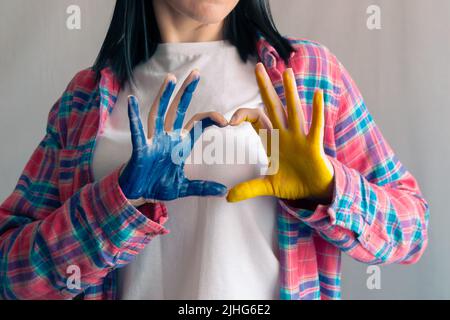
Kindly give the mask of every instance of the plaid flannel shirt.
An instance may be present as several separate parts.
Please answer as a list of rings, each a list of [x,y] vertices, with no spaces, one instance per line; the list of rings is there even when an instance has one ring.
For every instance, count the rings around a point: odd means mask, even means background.
[[[103,129],[105,121],[115,104],[121,86],[110,69],[105,68],[98,82],[91,68],[78,73],[50,111],[46,134],[27,164],[14,191],[0,207],[0,299],[71,299],[81,294],[86,299],[113,299],[117,297],[117,269],[130,263],[153,238],[167,233],[164,224],[168,216],[163,203],[149,204],[136,209],[127,201],[118,184],[118,169],[100,181],[94,181],[91,164],[97,136]],[[323,88],[326,105],[324,147],[335,169],[334,201],[328,206],[319,205],[314,211],[291,207],[280,200],[278,216],[278,229],[281,299],[340,299],[341,251],[357,260],[368,264],[413,263],[420,258],[427,244],[428,207],[414,178],[397,159],[367,110],[360,92],[344,67],[324,46],[307,40],[290,40],[295,49],[287,65],[268,42],[262,36],[257,45],[259,59],[264,63],[280,97],[284,101],[282,73],[286,67],[293,67],[306,121],[310,125],[314,89]],[[74,265],[81,271],[81,289],[67,286]],[[293,150],[292,157],[308,156],[297,154]]]

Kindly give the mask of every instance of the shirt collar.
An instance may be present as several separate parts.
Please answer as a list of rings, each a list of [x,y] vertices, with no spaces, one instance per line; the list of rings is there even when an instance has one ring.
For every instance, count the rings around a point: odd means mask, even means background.
[[[100,94],[100,99],[101,111],[107,110],[109,114],[111,112],[116,102],[118,94],[121,88],[120,83],[112,70],[108,67],[101,70],[101,77],[99,86]],[[258,33],[257,48],[257,52],[259,60],[265,65],[267,69],[271,69],[276,68],[278,62],[282,61],[281,57],[276,50],[265,38],[259,31]]]

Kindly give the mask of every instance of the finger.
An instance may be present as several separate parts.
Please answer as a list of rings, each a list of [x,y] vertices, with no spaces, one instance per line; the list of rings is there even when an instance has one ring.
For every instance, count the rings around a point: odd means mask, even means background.
[[[206,112],[197,114],[190,119],[184,128],[184,131],[192,133],[197,127],[201,129],[200,135],[209,127],[215,125],[222,128],[227,126],[228,122],[223,115],[217,112]]]
[[[185,191],[181,192],[180,197],[199,196],[199,197],[214,196],[225,196],[227,192],[227,187],[219,183],[214,182],[210,181],[194,180],[186,180],[186,186]]]
[[[189,152],[185,152],[184,156],[186,159],[189,155],[198,139],[202,136],[203,132],[208,128],[214,125],[221,128],[228,126],[228,122],[223,116],[223,115],[217,112],[207,112],[198,114],[191,118],[183,130],[183,132],[187,132],[190,134],[184,139],[188,139],[190,144]]]
[[[268,115],[275,129],[281,129],[286,128],[286,114],[283,107],[282,103],[279,98],[263,65],[264,64],[258,63],[256,69],[256,76],[258,85],[260,89],[262,98],[265,105],[267,109]]]
[[[242,108],[238,109],[232,117],[229,123],[232,126],[237,126],[244,122],[249,122],[260,137],[267,155],[269,156],[271,153],[271,135],[273,128],[272,124],[270,120],[264,111],[260,109],[254,109]],[[266,133],[265,133],[261,130],[266,130]]]
[[[232,188],[229,192],[227,196],[227,202],[238,202],[249,199],[262,196],[275,196],[273,188],[270,182],[265,178],[260,178],[258,179],[252,180],[241,183]]]
[[[152,106],[149,114],[148,121],[148,138],[150,139],[157,133],[162,132],[163,128],[164,118],[169,102],[176,84],[176,79],[174,75],[168,74],[164,81]]]
[[[182,86],[176,95],[167,113],[165,124],[165,131],[180,130],[183,126],[184,121],[186,112],[191,102],[194,93],[197,87],[200,80],[200,75],[198,71],[199,70],[195,70],[187,77]]]
[[[133,151],[137,151],[141,149],[145,146],[147,142],[147,138],[144,131],[139,112],[139,106],[137,98],[134,96],[128,96],[128,112],[130,127],[131,137],[132,141]]]
[[[160,134],[163,132],[164,128],[164,120],[169,104],[171,98],[174,91],[176,85],[174,81],[169,81],[169,82],[160,99],[159,106],[155,123],[155,135]]]
[[[269,130],[273,129],[272,123],[268,117],[263,110],[256,108],[239,108],[234,114],[231,119],[229,123],[232,126],[237,126],[245,122],[250,122],[253,127],[256,131],[263,129]]]
[[[313,112],[310,130],[308,135],[312,140],[316,142],[323,143],[324,129],[324,104],[323,91],[319,89],[315,91],[313,102]]]
[[[292,69],[290,68],[283,73],[283,83],[285,92],[287,109],[288,115],[288,128],[296,132],[304,132],[303,129],[304,120],[302,108],[300,98],[298,92],[295,76]]]

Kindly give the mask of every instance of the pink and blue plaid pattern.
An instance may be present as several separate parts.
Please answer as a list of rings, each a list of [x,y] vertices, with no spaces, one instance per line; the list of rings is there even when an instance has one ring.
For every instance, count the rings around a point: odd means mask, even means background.
[[[50,112],[46,135],[27,164],[14,191],[0,207],[0,297],[4,299],[70,299],[82,293],[85,299],[116,299],[117,269],[126,265],[156,236],[166,234],[164,223],[168,218],[164,204],[147,205],[137,209],[129,204],[118,186],[118,171],[95,183],[91,170],[91,159],[97,137],[115,103],[120,87],[110,69],[103,70],[100,81],[96,81],[94,72],[89,69],[78,73]],[[292,67],[295,73],[307,123],[310,124],[313,93],[316,88],[323,88],[326,105],[325,151],[330,158],[336,172],[334,200],[330,206],[319,206],[314,211],[290,207],[281,200],[278,221],[279,256],[281,268],[281,299],[340,299],[341,251],[345,252],[355,259],[369,264],[414,263],[421,257],[427,243],[428,207],[413,176],[404,168],[380,133],[365,105],[360,93],[347,71],[325,47],[307,40],[291,40],[295,50],[287,66],[272,47],[262,37],[257,45],[260,60],[264,63],[280,97],[283,101],[282,72],[287,67]],[[79,266],[82,276],[82,289],[67,289],[68,268],[73,265]]]

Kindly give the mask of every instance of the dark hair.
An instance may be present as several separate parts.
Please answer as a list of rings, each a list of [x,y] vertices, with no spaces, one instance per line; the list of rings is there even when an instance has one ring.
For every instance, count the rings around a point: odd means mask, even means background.
[[[152,0],[117,0],[109,29],[93,68],[99,78],[101,69],[109,66],[122,84],[127,80],[132,79],[133,69],[139,64],[146,61],[152,57],[161,39],[153,8]],[[272,17],[268,0],[240,0],[236,7],[225,20],[224,38],[236,46],[243,61],[247,61],[248,57],[256,55],[256,45],[259,33],[276,49],[281,58],[287,61],[293,49],[288,40],[281,36],[276,28]]]

